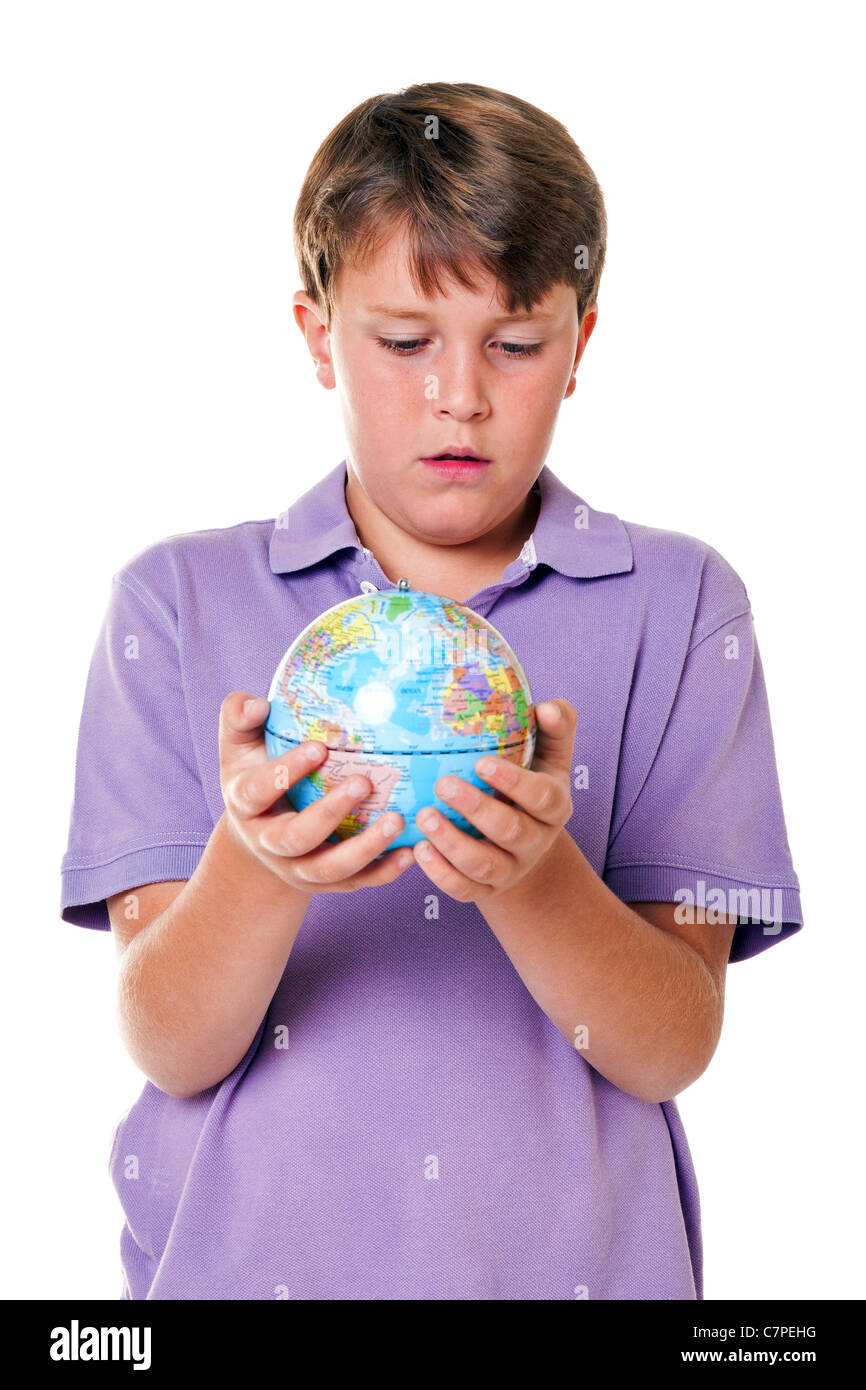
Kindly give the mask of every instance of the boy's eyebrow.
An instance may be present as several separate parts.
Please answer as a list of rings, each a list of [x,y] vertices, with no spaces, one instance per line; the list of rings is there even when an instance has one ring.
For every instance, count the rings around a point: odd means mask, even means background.
[[[428,313],[424,309],[410,308],[404,308],[379,304],[366,306],[366,312],[373,314],[381,314],[392,318],[413,320],[428,317]],[[555,313],[538,311],[529,313],[525,312],[502,316],[492,321],[495,324],[499,324],[538,321],[551,321],[559,316]]]

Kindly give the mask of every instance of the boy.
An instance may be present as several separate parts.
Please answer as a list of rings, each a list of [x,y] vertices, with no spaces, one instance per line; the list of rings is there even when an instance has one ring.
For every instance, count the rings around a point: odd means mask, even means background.
[[[278,519],[168,538],[137,555],[118,574],[86,689],[61,911],[66,921],[114,931],[120,956],[120,1019],[126,1046],[149,1080],[116,1131],[110,1169],[127,1218],[121,1239],[125,1299],[702,1299],[700,1200],[674,1097],[708,1066],[721,1032],[726,961],[747,958],[800,929],[799,889],[786,838],[763,678],[745,586],[719,553],[695,538],[628,523],[588,506],[543,464],[596,317],[606,224],[599,185],[563,125],[518,98],[471,84],[432,83],[364,102],[327,137],[309,169],[294,218],[303,285],[294,309],[323,387],[340,391],[348,455]],[[290,811],[263,744],[264,691],[289,642],[322,610],[365,589],[395,587],[401,577],[488,614],[521,659],[537,703],[539,739],[531,771],[495,759],[477,767],[497,798],[453,778],[435,791],[483,832],[476,840],[438,816],[414,849],[388,850],[403,820],[384,816],[337,846],[327,836],[371,788],[338,786],[300,814]],[[292,782],[311,768],[302,748],[278,759]]]

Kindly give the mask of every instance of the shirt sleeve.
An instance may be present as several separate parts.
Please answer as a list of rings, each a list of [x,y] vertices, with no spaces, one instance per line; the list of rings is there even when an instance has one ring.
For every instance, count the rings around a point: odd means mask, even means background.
[[[158,602],[130,573],[122,571],[113,578],[110,599],[92,657],[85,690],[76,756],[74,792],[67,848],[61,864],[61,918],[72,924],[109,931],[107,896],[145,883],[189,879],[214,829],[197,768],[181,680],[176,624],[166,606]]]
[[[604,880],[621,900],[680,902],[686,920],[712,924],[729,915],[738,918],[728,961],[747,959],[802,929],[799,882],[792,865],[781,799],[767,695],[751,610],[744,596],[743,610],[713,625],[712,619],[693,633],[663,733],[631,804],[620,807],[608,847]]]

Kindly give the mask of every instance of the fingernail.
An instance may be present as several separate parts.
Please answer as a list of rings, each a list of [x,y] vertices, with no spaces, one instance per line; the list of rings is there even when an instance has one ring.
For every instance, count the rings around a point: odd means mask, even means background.
[[[303,756],[311,761],[320,759],[324,751],[324,746],[321,742],[315,741],[310,741],[302,744],[300,750]]]
[[[244,701],[243,710],[244,717],[253,717],[254,714],[264,717],[269,702],[261,697],[255,697]]]
[[[433,850],[431,845],[426,841],[421,841],[418,845],[418,857],[423,860],[426,860],[432,857]]]

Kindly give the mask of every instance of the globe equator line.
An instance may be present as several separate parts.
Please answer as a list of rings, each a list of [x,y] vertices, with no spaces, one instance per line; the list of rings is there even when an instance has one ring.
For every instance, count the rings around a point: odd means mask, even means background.
[[[353,756],[392,757],[415,757],[434,756],[441,759],[447,759],[451,754],[471,752],[478,757],[512,748],[525,748],[526,739],[510,741],[502,745],[497,743],[479,744],[476,748],[468,749],[457,746],[450,748],[385,750],[380,748],[370,749],[356,749],[341,747],[333,748],[329,745],[324,745],[329,751]],[[267,731],[274,740],[286,745],[287,749],[300,747],[303,742],[318,740],[312,739],[292,739],[268,727]]]

